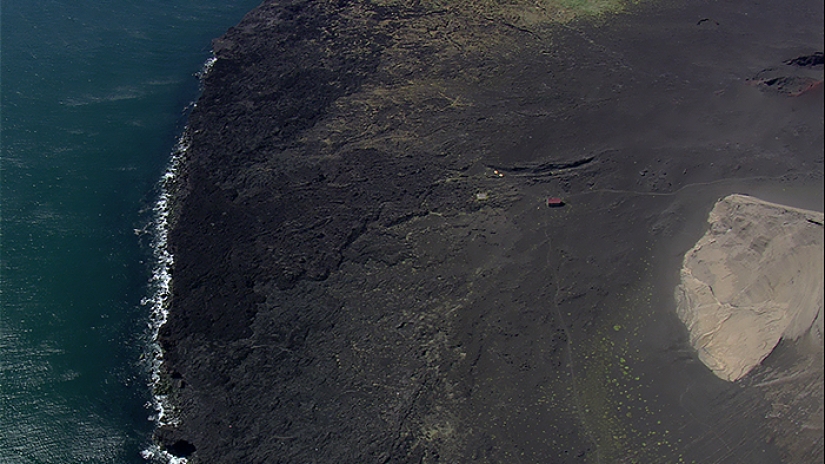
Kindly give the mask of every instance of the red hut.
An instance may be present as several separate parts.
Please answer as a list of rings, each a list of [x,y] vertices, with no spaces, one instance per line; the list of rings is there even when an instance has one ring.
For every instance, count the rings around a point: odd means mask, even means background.
[[[546,201],[548,207],[560,207],[564,206],[564,202],[561,198],[555,197],[548,197]]]

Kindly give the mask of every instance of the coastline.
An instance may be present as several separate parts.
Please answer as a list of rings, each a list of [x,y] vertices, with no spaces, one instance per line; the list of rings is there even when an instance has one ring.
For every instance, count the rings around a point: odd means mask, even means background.
[[[152,249],[155,260],[150,287],[152,294],[140,302],[144,306],[149,306],[151,311],[149,325],[149,342],[144,360],[146,369],[150,376],[151,406],[154,413],[149,419],[156,423],[156,428],[179,425],[179,418],[174,410],[175,406],[169,396],[171,394],[167,379],[163,378],[163,352],[158,340],[159,329],[167,322],[172,282],[171,271],[174,264],[174,257],[168,248],[168,241],[171,194],[171,187],[175,180],[178,170],[188,148],[186,129],[172,153],[169,165],[160,183],[160,194],[153,209],[152,232]],[[170,464],[186,464],[187,460],[182,457],[176,457],[169,451],[155,444],[141,451],[141,456],[148,461],[163,462]]]
[[[186,158],[186,153],[191,142],[189,130],[186,126],[171,154],[169,163],[159,183],[159,195],[152,209],[152,248],[155,261],[150,284],[151,295],[141,301],[141,306],[147,306],[151,309],[148,330],[149,343],[144,357],[145,369],[149,374],[151,397],[151,407],[154,412],[150,419],[156,424],[156,428],[180,426],[180,420],[174,396],[174,386],[171,379],[164,376],[163,359],[163,351],[158,340],[160,329],[168,320],[172,283],[172,270],[174,266],[174,256],[168,246],[169,231],[173,226],[173,208],[178,174]],[[141,455],[146,461],[161,462],[172,464],[187,464],[187,458],[173,455],[175,449],[167,450],[156,443],[141,451]],[[209,73],[216,60],[214,55],[205,61],[197,75],[202,87],[204,79]]]
[[[638,458],[657,460],[713,456],[716,445],[699,421],[685,418],[702,410],[682,405],[686,394],[662,373],[685,363],[664,353],[687,340],[629,341],[651,327],[672,302],[651,303],[660,289],[646,287],[655,248],[694,212],[669,199],[687,186],[704,183],[725,190],[725,182],[822,172],[820,127],[789,138],[788,131],[805,126],[821,107],[821,93],[792,100],[741,84],[754,70],[740,69],[738,78],[717,82],[729,69],[705,77],[692,63],[672,66],[676,76],[652,78],[658,70],[636,71],[646,53],[668,53],[667,47],[649,47],[661,34],[655,21],[672,21],[691,38],[696,24],[663,7],[607,18],[600,29],[585,22],[529,29],[451,12],[370,6],[356,2],[339,12],[297,2],[281,5],[267,3],[215,43],[216,61],[189,124],[192,144],[180,178],[179,221],[170,230],[169,266],[175,279],[168,321],[156,334],[166,360],[161,370],[173,387],[181,422],[161,424],[155,437],[161,446],[195,462],[326,460],[330,462],[404,462],[430,459],[494,461],[552,456],[560,463]],[[781,452],[761,440],[772,432],[760,423],[715,432],[737,438],[744,457],[729,456],[726,463],[762,452],[756,462],[776,462]],[[760,119],[754,125],[782,138],[782,149],[747,133],[753,108],[770,108],[781,116],[778,129]],[[753,395],[721,405],[725,411],[752,414],[765,406]],[[707,391],[727,392],[694,366],[688,368]],[[561,195],[568,205],[556,211],[541,207],[549,194]],[[453,34],[426,38],[427,27],[453,27]],[[721,129],[700,122],[707,112],[725,121]],[[485,50],[472,42],[492,33],[500,34]],[[764,66],[777,58],[742,54]],[[632,48],[607,40],[615,37],[635,41]],[[808,53],[792,43],[782,53]],[[335,47],[359,51],[340,58]]]

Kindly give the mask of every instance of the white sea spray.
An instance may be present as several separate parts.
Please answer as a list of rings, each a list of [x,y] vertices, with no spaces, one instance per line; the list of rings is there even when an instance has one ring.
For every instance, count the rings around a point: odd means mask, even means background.
[[[141,304],[150,307],[149,332],[150,341],[146,359],[150,376],[150,386],[152,393],[152,398],[148,406],[155,412],[149,419],[154,421],[157,427],[170,425],[175,426],[180,423],[180,419],[173,407],[162,379],[163,352],[158,340],[159,329],[167,322],[172,286],[171,270],[174,263],[174,257],[168,247],[172,195],[179,170],[184,160],[190,144],[188,127],[179,139],[172,153],[169,164],[159,183],[160,193],[154,206],[151,230],[153,236],[152,245],[154,263],[150,285],[150,296],[142,300]],[[162,449],[156,444],[152,444],[141,452],[141,456],[148,461],[163,462],[170,464],[186,464],[188,459],[175,456]],[[213,56],[206,61],[197,75],[201,81],[207,76],[217,59]]]
[[[181,164],[189,147],[188,132],[184,131],[173,151],[169,165],[160,181],[160,193],[153,209],[152,233],[153,237],[152,244],[154,264],[150,286],[152,295],[143,299],[142,305],[149,306],[151,310],[149,322],[150,342],[146,358],[150,374],[150,387],[153,393],[149,406],[155,411],[150,418],[159,427],[167,425],[179,425],[179,419],[172,406],[166,389],[161,387],[162,379],[163,350],[158,342],[159,329],[167,322],[172,283],[171,270],[175,259],[168,247],[168,239],[172,190]],[[148,460],[178,464],[185,464],[188,460],[174,456],[162,449],[158,445],[154,444],[141,452],[142,457]]]
[[[201,81],[209,74],[218,58],[213,55],[213,56],[206,60],[200,71],[197,76]]]

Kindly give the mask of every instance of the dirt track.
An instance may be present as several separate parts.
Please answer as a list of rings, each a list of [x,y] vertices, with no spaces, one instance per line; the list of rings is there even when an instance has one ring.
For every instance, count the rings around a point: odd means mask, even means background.
[[[671,301],[683,253],[702,235],[705,217],[717,198],[733,192],[784,195],[821,210],[823,107],[822,67],[783,63],[822,51],[822,2],[777,0],[764,3],[668,2],[638,6],[622,14],[562,24],[520,23],[457,9],[381,7],[361,2],[267,2],[214,44],[217,58],[189,124],[191,143],[180,178],[170,244],[175,256],[173,300],[168,324],[160,331],[168,378],[181,411],[181,426],[158,430],[157,441],[202,463],[526,462],[707,462],[732,463],[821,462],[822,430],[789,435],[790,416],[764,420],[772,401],[760,388],[720,381],[696,360]],[[546,208],[547,196],[563,197],[564,208]]]

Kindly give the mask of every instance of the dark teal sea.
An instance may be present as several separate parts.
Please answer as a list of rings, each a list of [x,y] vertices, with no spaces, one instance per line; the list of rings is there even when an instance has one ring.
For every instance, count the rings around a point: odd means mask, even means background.
[[[145,463],[140,453],[149,446],[153,424],[148,372],[141,358],[148,346],[150,308],[140,302],[150,293],[153,261],[151,230],[152,208],[158,197],[158,186],[198,88],[197,72],[210,55],[210,41],[235,23],[261,0],[216,1],[212,0],[3,0],[0,4],[0,250],[0,464],[35,463]]]

